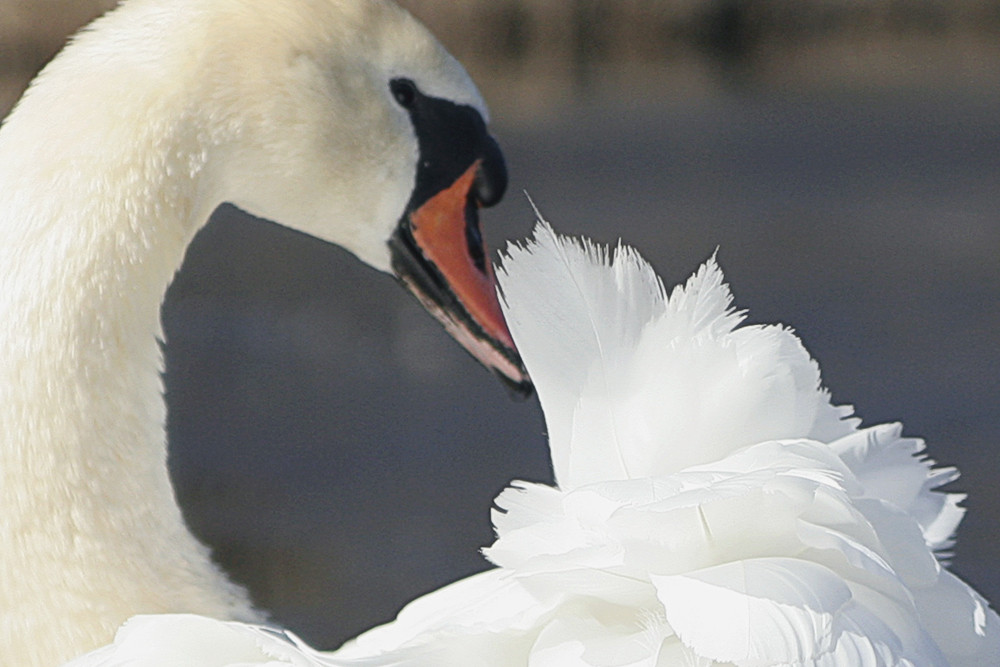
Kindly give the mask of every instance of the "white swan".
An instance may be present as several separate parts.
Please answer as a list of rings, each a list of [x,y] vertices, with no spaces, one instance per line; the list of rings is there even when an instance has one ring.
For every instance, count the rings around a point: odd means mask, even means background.
[[[243,590],[228,581],[183,524],[167,474],[158,341],[160,302],[192,236],[223,201],[345,247],[376,269],[395,272],[471,353],[518,388],[529,387],[496,301],[495,280],[478,230],[477,207],[496,202],[507,183],[502,156],[486,129],[484,103],[465,72],[413,18],[390,2],[367,0],[130,0],[79,34],[36,80],[0,129],[0,663],[47,667],[110,641],[117,626],[135,613],[192,612],[222,619],[260,619]]]
[[[820,385],[819,369],[792,332],[780,326],[743,326],[714,258],[668,297],[655,273],[630,247],[607,251],[557,236],[543,223],[525,248],[513,248],[500,274],[511,330],[535,381],[544,410],[558,487],[517,481],[496,500],[497,541],[484,552],[499,567],[453,584],[410,603],[393,623],[370,631],[333,653],[317,653],[286,632],[186,615],[134,617],[119,631],[115,643],[73,663],[72,667],[173,664],[421,667],[586,666],[889,667],[1000,665],[1000,619],[983,598],[947,570],[935,553],[948,548],[963,514],[959,496],[934,490],[957,476],[955,469],[934,469],[921,441],[902,436],[899,424],[862,428],[849,407],[835,407]]]

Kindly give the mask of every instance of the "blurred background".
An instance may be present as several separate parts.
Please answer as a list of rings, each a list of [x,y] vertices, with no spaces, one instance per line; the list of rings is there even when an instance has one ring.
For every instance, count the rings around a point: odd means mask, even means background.
[[[506,151],[513,182],[504,204],[484,214],[484,230],[494,248],[527,234],[534,222],[524,189],[559,231],[636,245],[670,284],[683,279],[717,248],[739,304],[755,322],[781,321],[795,327],[818,362],[836,402],[854,404],[867,424],[901,420],[908,435],[925,437],[933,457],[964,472],[952,489],[970,492],[953,567],[992,601],[1000,604],[1000,483],[1000,218],[1000,3],[993,0],[410,0],[406,3],[468,67],[492,107],[494,132]],[[492,541],[489,511],[493,497],[513,479],[551,480],[543,422],[536,400],[515,403],[389,278],[364,267],[344,252],[224,206],[198,237],[164,305],[172,471],[187,519],[225,566],[275,618],[318,646],[331,647],[371,625],[391,619],[405,601],[487,566],[477,550]],[[109,0],[0,0],[0,117],[71,31],[113,4]]]

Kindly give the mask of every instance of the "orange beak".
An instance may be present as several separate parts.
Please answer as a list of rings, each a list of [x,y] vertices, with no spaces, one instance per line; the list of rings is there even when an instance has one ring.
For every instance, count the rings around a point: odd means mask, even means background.
[[[444,326],[449,333],[474,357],[494,372],[519,395],[530,395],[532,386],[506,324],[499,304],[495,274],[479,230],[478,219],[479,204],[475,192],[481,161],[477,160],[449,186],[435,194],[404,218],[390,243],[393,253],[393,267],[402,282]]]
[[[413,80],[401,77],[390,80],[390,90],[397,104],[408,113],[419,148],[413,192],[396,230],[389,240],[392,267],[399,279],[470,353],[506,383],[518,395],[529,396],[533,388],[502,315],[494,272],[479,227],[479,206],[490,206],[501,200],[507,185],[507,172],[501,149],[489,134],[480,111],[475,108],[424,94]]]

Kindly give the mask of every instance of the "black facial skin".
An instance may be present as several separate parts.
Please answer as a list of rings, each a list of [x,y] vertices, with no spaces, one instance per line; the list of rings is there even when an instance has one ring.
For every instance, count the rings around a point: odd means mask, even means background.
[[[459,301],[438,268],[424,256],[413,236],[410,216],[436,194],[449,187],[478,160],[480,164],[465,206],[465,235],[469,255],[477,269],[485,275],[487,271],[477,209],[497,204],[507,188],[508,178],[504,158],[497,143],[488,132],[482,116],[472,107],[424,95],[410,79],[396,78],[390,82],[389,88],[397,103],[408,112],[417,137],[419,155],[414,190],[395,232],[389,241],[394,272],[409,289],[417,291],[467,327],[478,339],[486,341],[516,366],[524,370],[517,352],[490,338]],[[518,382],[496,373],[515,395],[526,397],[533,391],[529,381]]]
[[[424,95],[410,79],[398,78],[390,81],[390,89],[395,99],[409,113],[417,135],[420,159],[415,187],[407,210],[415,210],[436,193],[449,186],[478,159],[482,160],[473,191],[479,206],[489,207],[500,201],[507,187],[508,179],[504,158],[497,143],[489,134],[480,113],[470,106],[456,104],[450,101]]]
[[[467,206],[466,219],[466,237],[470,256],[481,273],[486,271],[482,237],[479,225],[478,208],[491,206],[500,201],[507,187],[508,177],[503,155],[497,143],[489,134],[480,113],[471,107],[424,95],[410,79],[398,78],[390,81],[390,89],[397,102],[408,111],[417,136],[420,156],[414,190],[406,208],[407,213],[415,211],[434,195],[455,182],[477,159],[481,161]],[[401,226],[409,226],[408,216],[404,215]]]

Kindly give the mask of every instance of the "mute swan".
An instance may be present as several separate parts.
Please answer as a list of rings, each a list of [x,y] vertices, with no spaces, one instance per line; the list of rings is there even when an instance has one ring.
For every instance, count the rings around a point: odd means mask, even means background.
[[[508,322],[543,402],[557,487],[518,481],[498,496],[493,517],[498,539],[484,552],[499,568],[467,578],[414,601],[386,626],[372,630],[333,653],[317,653],[288,633],[187,615],[136,617],[123,626],[113,644],[72,663],[72,667],[180,663],[356,666],[674,666],[976,666],[1000,664],[1000,619],[984,599],[950,572],[935,554],[948,549],[963,514],[959,495],[935,490],[957,476],[955,469],[933,467],[921,441],[902,436],[898,423],[863,428],[850,407],[834,406],[820,383],[819,368],[789,328],[743,325],[714,257],[668,296],[650,266],[632,248],[620,247],[613,252],[558,236],[542,222],[528,245],[509,249],[500,276]]]
[[[407,13],[386,0],[131,0],[89,26],[40,74],[0,130],[0,656],[5,664],[49,666],[111,641],[115,628],[135,613],[190,612],[222,619],[261,620],[242,589],[227,580],[183,523],[167,474],[160,355],[159,303],[194,234],[221,202],[231,202],[255,214],[343,246],[374,268],[393,272],[474,356],[520,391],[530,387],[502,316],[476,210],[497,202],[507,185],[502,154],[484,125],[488,115],[478,92],[460,65]]]

